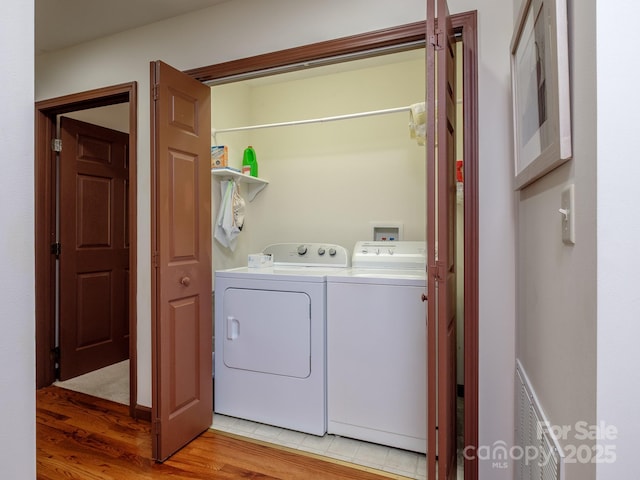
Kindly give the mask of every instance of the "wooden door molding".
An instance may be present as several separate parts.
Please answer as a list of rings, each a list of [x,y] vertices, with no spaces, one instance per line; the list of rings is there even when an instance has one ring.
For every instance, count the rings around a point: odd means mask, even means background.
[[[326,41],[226,62],[185,71],[185,73],[200,81],[205,82],[222,79],[249,73],[256,75],[259,71],[268,76],[272,69],[300,64],[319,60],[334,59],[332,63],[345,61],[338,56],[366,52],[371,52],[371,56],[381,53],[375,51],[388,47],[396,47],[422,41],[425,39],[424,22],[415,22],[409,24]]]
[[[55,366],[53,352],[55,341],[54,309],[55,261],[50,252],[50,245],[55,239],[55,206],[53,200],[55,180],[53,168],[55,156],[51,149],[51,142],[56,136],[56,119],[57,115],[85,109],[129,102],[130,196],[129,208],[130,250],[129,266],[131,274],[129,289],[130,411],[131,415],[135,417],[137,397],[136,386],[136,325],[137,217],[137,82],[131,82],[39,101],[35,105],[35,156],[34,160],[35,178],[35,245],[36,347],[36,388],[47,386],[55,381]]]
[[[451,16],[452,26],[461,37],[463,54],[463,76],[464,156],[464,283],[464,382],[464,445],[472,447],[471,451],[477,451],[478,443],[479,349],[479,196],[478,93],[477,10]],[[464,458],[464,472],[465,480],[478,480],[478,458]]]
[[[478,234],[479,228],[478,189],[479,181],[478,114],[477,10],[451,15],[451,21],[459,41],[463,41],[463,56],[464,166],[465,179],[464,186],[464,302],[465,306],[464,321],[464,399],[465,403],[464,420],[464,442],[466,446],[478,447],[478,410],[479,354],[478,333],[479,301]],[[293,65],[303,62],[336,57],[340,55],[371,52],[375,56],[377,48],[398,46],[426,40],[425,22],[416,22],[410,24],[265,54],[189,70],[184,72],[201,81],[223,81],[237,75],[260,72],[270,69]],[[465,459],[465,479],[474,480],[478,478],[478,459]]]

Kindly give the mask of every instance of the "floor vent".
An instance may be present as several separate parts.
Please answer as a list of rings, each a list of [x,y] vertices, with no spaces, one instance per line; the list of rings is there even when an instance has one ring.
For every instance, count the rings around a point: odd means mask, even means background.
[[[557,439],[549,427],[549,423],[540,405],[521,363],[517,359],[516,364],[516,384],[518,404],[517,409],[517,415],[516,436],[517,448],[514,455],[516,470],[516,479],[521,480],[564,480],[564,454]]]

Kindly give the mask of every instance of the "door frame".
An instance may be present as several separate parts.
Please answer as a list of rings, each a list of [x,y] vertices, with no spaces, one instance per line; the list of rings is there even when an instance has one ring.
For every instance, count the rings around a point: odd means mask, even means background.
[[[464,446],[478,447],[478,436],[479,330],[478,326],[479,310],[479,267],[478,242],[479,220],[478,196],[479,180],[478,121],[478,95],[477,10],[451,15],[452,24],[458,39],[463,42],[463,53],[464,169],[465,173],[464,190],[464,347],[464,398],[465,402],[464,417]],[[264,75],[272,74],[270,70],[318,60],[341,61],[340,56],[375,51],[381,52],[386,48],[425,42],[426,36],[425,22],[421,21],[381,30],[346,37],[188,70],[183,72],[203,82],[234,80],[236,76],[264,71]],[[464,472],[466,480],[476,480],[478,476],[478,459],[465,458]]]
[[[478,423],[479,385],[479,208],[479,138],[478,113],[478,77],[477,10],[457,15],[450,15],[455,32],[462,36],[463,58],[463,136],[464,182],[463,187],[464,239],[464,344],[464,444],[477,450],[479,435]],[[478,480],[478,458],[464,458],[464,480]]]
[[[136,317],[137,307],[136,299],[137,283],[137,82],[131,82],[35,102],[35,156],[34,160],[35,180],[34,191],[35,213],[35,302],[36,342],[36,388],[41,388],[52,384],[55,380],[55,362],[53,351],[55,344],[55,258],[51,255],[50,246],[55,240],[55,172],[53,168],[55,155],[51,148],[51,142],[56,136],[56,117],[61,114],[93,108],[129,102],[129,204],[128,208],[130,240],[129,268],[130,272],[129,297],[129,350],[130,366],[129,373],[130,391],[129,406],[131,415],[136,417],[137,403],[137,364],[136,357],[137,321]],[[142,411],[141,416],[147,416]]]

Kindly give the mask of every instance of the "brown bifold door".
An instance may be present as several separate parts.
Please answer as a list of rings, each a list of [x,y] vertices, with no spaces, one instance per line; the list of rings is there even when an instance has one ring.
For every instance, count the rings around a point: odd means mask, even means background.
[[[446,0],[427,0],[427,7],[427,235],[428,289],[427,327],[427,415],[427,478],[456,479],[456,319],[455,302],[456,294],[455,271],[455,220],[456,208],[455,159],[455,54],[453,32]]]
[[[60,121],[62,148],[60,155],[60,196],[58,212],[60,234],[59,307],[60,348],[59,379],[64,380],[128,359],[129,355],[128,287],[129,283],[128,182],[129,175],[128,160],[129,134],[63,117]]]
[[[163,461],[211,426],[212,420],[212,266],[211,249],[210,88],[160,61],[151,62],[152,158],[152,275],[153,433],[153,455],[156,460]]]

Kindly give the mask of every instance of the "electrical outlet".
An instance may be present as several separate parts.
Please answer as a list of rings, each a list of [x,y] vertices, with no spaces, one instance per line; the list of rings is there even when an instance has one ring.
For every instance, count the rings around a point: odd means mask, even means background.
[[[575,244],[575,202],[574,183],[564,188],[561,195],[561,207],[559,211],[561,214],[562,240],[565,244],[571,245]]]

